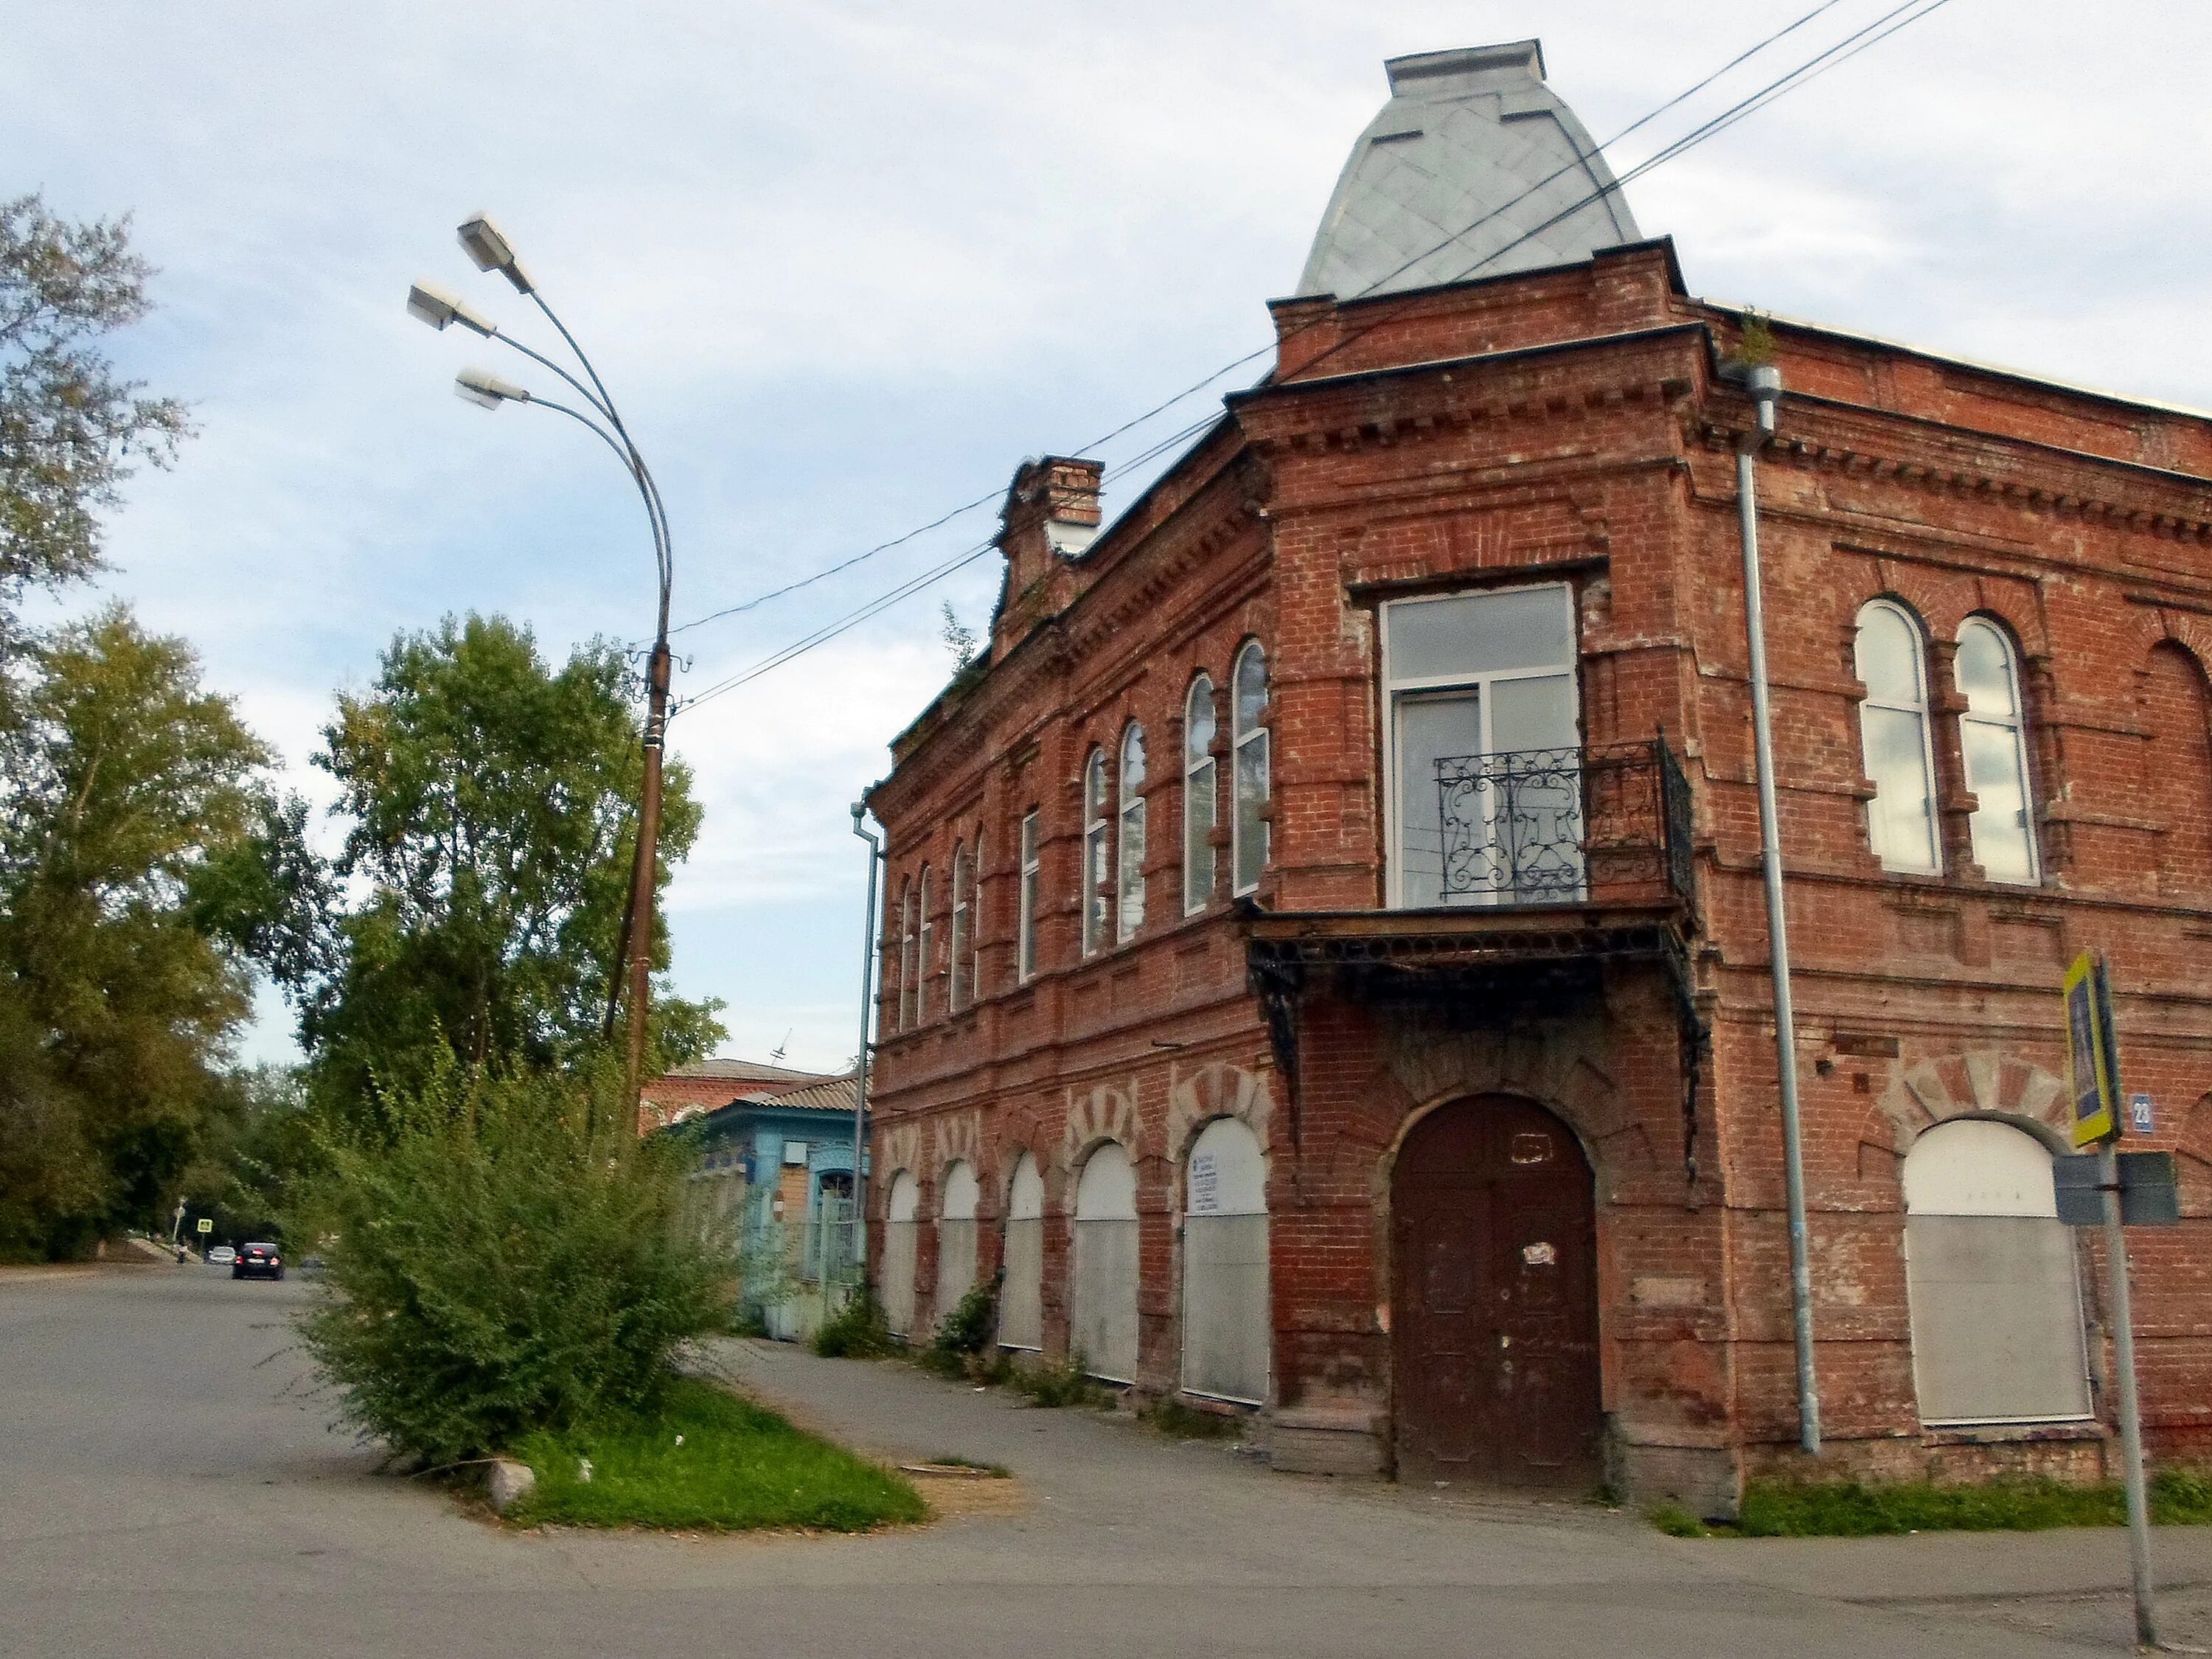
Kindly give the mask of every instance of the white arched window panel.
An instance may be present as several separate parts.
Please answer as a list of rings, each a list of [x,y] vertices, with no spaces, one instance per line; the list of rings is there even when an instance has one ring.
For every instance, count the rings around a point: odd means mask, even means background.
[[[940,1186],[935,1314],[939,1322],[951,1314],[975,1282],[976,1261],[976,1217],[981,1188],[971,1164],[957,1160],[947,1167]]]
[[[1005,1273],[1000,1291],[998,1339],[1000,1346],[1035,1352],[1042,1347],[1042,1287],[1044,1200],[1044,1182],[1034,1157],[1024,1151],[1018,1159],[1009,1186],[1003,1260]]]
[[[2057,1219],[2051,1152],[2028,1133],[1993,1119],[1959,1119],[1936,1125],[1920,1135],[1905,1161],[1905,1252],[1915,1379],[1921,1419],[1928,1424],[2025,1423],[2086,1419],[2092,1409],[2075,1249],[2070,1231]]]
[[[902,1030],[910,1028],[916,1021],[916,981],[915,896],[911,884],[902,883],[901,925],[897,1024]]]
[[[1238,896],[1255,890],[1269,854],[1269,827],[1264,814],[1272,791],[1270,731],[1262,722],[1268,706],[1268,688],[1265,653],[1258,641],[1249,641],[1237,654],[1233,674],[1231,764],[1234,800],[1231,830],[1233,890]]]
[[[1018,916],[1016,963],[1018,981],[1026,983],[1036,972],[1036,927],[1041,892],[1041,828],[1038,811],[1033,809],[1023,816],[1019,825]]]
[[[1966,787],[1979,800],[1970,821],[1974,857],[1991,881],[2031,885],[2039,881],[2039,863],[2033,831],[2025,718],[2016,652],[2007,632],[1986,617],[1970,617],[1960,629],[1954,665],[1958,689],[1968,706],[1960,722]]]
[[[968,999],[970,1004],[983,994],[982,969],[982,944],[984,933],[983,883],[985,870],[983,835],[979,826],[970,854],[968,969]]]
[[[1070,1343],[1089,1374],[1115,1382],[1133,1382],[1139,1353],[1137,1306],[1139,1223],[1136,1212],[1134,1170],[1126,1150],[1115,1142],[1103,1143],[1085,1163],[1077,1184],[1071,1276]]]
[[[1119,775],[1119,815],[1116,922],[1117,942],[1126,942],[1134,936],[1143,924],[1146,896],[1145,866],[1146,854],[1147,802],[1143,793],[1147,764],[1143,729],[1133,721],[1125,730],[1121,742]]]
[[[886,1225],[881,1269],[881,1292],[889,1329],[903,1337],[912,1334],[915,1308],[916,1237],[919,1190],[911,1172],[901,1170],[894,1176],[887,1198]]]
[[[956,842],[953,855],[950,951],[949,1007],[956,1011],[967,1006],[973,995],[969,973],[970,908],[973,878],[971,856],[963,843]]]
[[[1085,820],[1082,907],[1082,951],[1086,957],[1100,949],[1104,940],[1109,873],[1106,761],[1103,750],[1093,747],[1085,765],[1084,787]]]
[[[1185,915],[1195,914],[1211,902],[1216,876],[1216,855],[1212,838],[1217,818],[1217,763],[1212,751],[1218,730],[1213,685],[1209,677],[1202,672],[1193,681],[1187,696],[1184,726],[1183,800],[1183,884]]]
[[[927,864],[921,870],[919,880],[918,969],[915,988],[916,1022],[926,1022],[929,1016],[928,982],[935,966],[935,947],[936,928],[932,908],[931,869]]]
[[[1917,623],[1896,602],[1877,599],[1861,608],[1854,652],[1856,672],[1869,692],[1860,708],[1863,764],[1876,793],[1867,807],[1871,847],[1885,868],[1903,872],[1937,874],[1941,868],[1936,817],[1936,794],[1923,641]]]
[[[1185,1170],[1182,1388],[1187,1392],[1250,1404],[1264,1404],[1267,1396],[1271,1343],[1265,1159],[1257,1137],[1243,1121],[1224,1117],[1207,1125],[1194,1143]]]

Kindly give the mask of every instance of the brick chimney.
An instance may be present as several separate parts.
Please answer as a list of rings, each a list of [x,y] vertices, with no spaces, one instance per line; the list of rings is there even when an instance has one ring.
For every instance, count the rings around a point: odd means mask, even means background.
[[[1097,535],[1102,519],[1099,496],[1103,465],[1094,460],[1048,457],[1024,462],[1016,473],[1003,507],[999,545],[1007,562],[1005,584],[993,631],[993,656],[1000,658],[1040,622],[1062,611],[1078,586],[1070,562],[1080,557]]]

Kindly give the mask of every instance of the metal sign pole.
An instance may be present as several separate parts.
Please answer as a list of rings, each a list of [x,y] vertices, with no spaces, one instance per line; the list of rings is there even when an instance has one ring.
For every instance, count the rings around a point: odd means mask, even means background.
[[[2098,1152],[2117,1376],[2136,1638],[2142,1647],[2157,1647],[2148,1503],[2132,1326],[2131,1300],[2127,1248],[2122,1215],[2116,1136],[2101,1141]]]

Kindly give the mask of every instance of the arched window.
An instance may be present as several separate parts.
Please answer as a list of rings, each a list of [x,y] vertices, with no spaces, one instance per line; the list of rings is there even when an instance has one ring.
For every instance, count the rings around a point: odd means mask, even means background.
[[[1143,792],[1146,766],[1145,739],[1141,727],[1133,721],[1125,730],[1121,747],[1116,923],[1117,942],[1126,942],[1134,936],[1143,923],[1146,905],[1146,800]]]
[[[1125,1148],[1111,1141],[1102,1144],[1084,1164],[1077,1186],[1072,1271],[1070,1346],[1089,1375],[1115,1382],[1133,1382],[1138,1362],[1138,1224],[1133,1169]]]
[[[888,1194],[885,1231],[881,1270],[881,1287],[888,1328],[893,1334],[905,1337],[912,1333],[915,1304],[917,1184],[911,1172],[901,1170],[894,1176]]]
[[[920,872],[919,884],[918,972],[916,978],[916,1022],[926,1022],[929,1017],[928,996],[929,981],[936,965],[935,946],[936,929],[932,908],[931,870],[926,864]]]
[[[1183,798],[1183,872],[1184,911],[1187,915],[1202,910],[1212,901],[1216,875],[1216,856],[1212,837],[1217,819],[1217,763],[1212,751],[1218,728],[1213,684],[1203,672],[1193,681],[1187,696],[1184,726]]]
[[[980,1195],[979,1184],[970,1164],[957,1160],[946,1168],[940,1190],[935,1316],[940,1322],[952,1313],[975,1281],[976,1267],[976,1216]]]
[[[911,1028],[917,1020],[916,994],[918,981],[915,924],[915,896],[911,882],[902,882],[900,905],[901,920],[897,1026],[902,1031]]]
[[[969,954],[970,940],[970,899],[973,878],[970,856],[963,844],[956,842],[953,858],[951,921],[949,1007],[955,1012],[967,1006],[972,999]]]
[[[1871,846],[1885,869],[1904,872],[1937,874],[1941,868],[1935,811],[1936,797],[1923,643],[1918,625],[1901,606],[1889,599],[1874,599],[1858,615],[1855,654],[1856,672],[1868,691],[1860,710],[1863,765],[1876,793],[1867,806]]]
[[[2026,884],[2038,883],[2040,872],[2033,824],[2024,709],[2016,653],[2007,632],[1986,617],[1970,617],[1960,629],[1955,662],[1956,687],[1968,706],[1960,722],[1966,784],[1979,802],[1971,819],[1972,845],[1976,860],[1991,881]]]
[[[1041,831],[1038,810],[1032,809],[1021,818],[1019,830],[1017,966],[1017,981],[1026,984],[1036,973],[1036,925],[1041,892]]]
[[[1261,646],[1255,641],[1248,642],[1237,657],[1233,676],[1232,769],[1235,798],[1232,826],[1233,892],[1239,896],[1255,890],[1269,853],[1269,829],[1263,814],[1270,798],[1271,779],[1269,730],[1261,723],[1267,707],[1268,693],[1266,658]]]
[[[2168,897],[2194,899],[2212,885],[2212,702],[2204,673],[2197,659],[2185,647],[2170,641],[2162,641],[2151,650],[2142,680],[2143,724],[2149,737],[2146,799],[2163,828],[2158,840],[2160,890]]]
[[[1905,1250],[1915,1379],[1921,1419],[1927,1424],[2021,1423],[2087,1419],[2091,1407],[2074,1243],[2057,1215],[2051,1152],[2025,1131],[1991,1119],[1953,1119],[1924,1131],[1905,1159]]]
[[[970,860],[969,924],[968,974],[969,1000],[970,1004],[984,994],[981,974],[984,921],[982,901],[985,868],[984,839],[979,826],[973,845]]]
[[[1085,957],[1095,953],[1104,941],[1109,867],[1106,760],[1102,750],[1093,747],[1085,765],[1084,787],[1085,821],[1082,908],[1082,950]]]
[[[1042,1291],[1044,1187],[1035,1158],[1024,1150],[1018,1160],[1009,1185],[1003,1255],[1005,1275],[1001,1288],[998,1338],[1000,1346],[1035,1352],[1042,1348]]]
[[[1264,1158],[1257,1138],[1246,1124],[1232,1117],[1209,1122],[1194,1142],[1187,1164],[1184,1233],[1182,1385],[1185,1391],[1254,1405],[1267,1403],[1269,1366],[1268,1227]]]

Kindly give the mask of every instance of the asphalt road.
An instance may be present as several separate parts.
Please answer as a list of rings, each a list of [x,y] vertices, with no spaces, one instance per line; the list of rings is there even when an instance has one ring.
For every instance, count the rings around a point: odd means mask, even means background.
[[[2113,1533],[1766,1546],[1665,1540],[1630,1517],[1583,1508],[1467,1504],[1445,1495],[1278,1477],[1211,1444],[1179,1444],[1086,1413],[1034,1412],[895,1366],[822,1362],[763,1344],[726,1346],[720,1360],[752,1386],[866,1446],[1005,1462],[1017,1480],[951,1494],[955,1513],[929,1527],[866,1538],[676,1538],[509,1531],[470,1517],[425,1485],[386,1476],[340,1431],[289,1332],[307,1286],[231,1282],[226,1273],[194,1267],[0,1274],[0,1654],[59,1659],[388,1656],[1020,1656],[1480,1654],[1702,1659],[1727,1655],[2017,1659],[2124,1650],[2124,1558]],[[2212,1551],[2200,1534],[2160,1534],[2168,1576],[2212,1580]],[[2184,1636],[2200,1635],[2206,1600],[2199,1590],[2176,1598]]]

